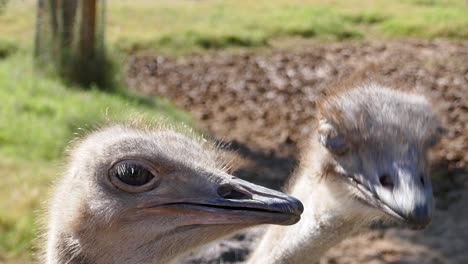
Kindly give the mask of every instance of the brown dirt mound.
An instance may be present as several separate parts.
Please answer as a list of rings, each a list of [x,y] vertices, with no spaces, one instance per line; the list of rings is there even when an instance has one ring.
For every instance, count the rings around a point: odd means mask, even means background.
[[[130,87],[146,94],[166,96],[182,108],[190,110],[215,136],[230,140],[234,139],[251,147],[280,154],[295,154],[295,147],[310,135],[312,128],[310,121],[315,117],[315,103],[327,89],[332,89],[331,83],[371,63],[378,65],[382,79],[403,81],[409,87],[414,87],[424,93],[436,102],[444,124],[449,131],[440,148],[434,152],[437,160],[448,162],[451,167],[464,168],[468,163],[468,78],[468,42],[428,41],[402,41],[386,43],[345,43],[318,45],[297,51],[274,51],[267,54],[258,55],[251,53],[237,55],[224,53],[204,55],[196,55],[177,59],[151,56],[134,57],[130,62],[127,79]]]
[[[250,53],[236,54],[218,53],[175,58],[156,56],[138,56],[130,59],[127,81],[131,88],[149,95],[160,95],[170,99],[179,106],[192,112],[197,120],[216,138],[230,142],[230,148],[237,150],[244,160],[236,175],[270,187],[278,188],[293,171],[299,150],[313,130],[311,123],[315,116],[315,105],[322,95],[333,88],[332,83],[370,64],[378,65],[378,76],[389,82],[398,81],[425,94],[434,101],[434,106],[448,132],[438,147],[432,153],[437,165],[433,179],[437,197],[437,213],[432,227],[425,232],[414,232],[396,228],[385,230],[375,230],[364,236],[346,241],[324,257],[320,263],[457,263],[468,258],[468,229],[465,222],[468,216],[457,213],[468,200],[468,194],[457,200],[451,198],[458,189],[466,187],[468,180],[468,42],[403,40],[388,42],[364,42],[317,44],[294,50],[276,50],[263,53]],[[199,254],[190,257],[188,263],[231,263],[245,259],[254,243],[257,232],[247,232],[215,245]]]

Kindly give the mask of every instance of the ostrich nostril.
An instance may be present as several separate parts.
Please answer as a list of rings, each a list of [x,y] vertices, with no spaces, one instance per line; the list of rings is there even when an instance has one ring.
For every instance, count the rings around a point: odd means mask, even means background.
[[[227,184],[226,184],[218,187],[217,194],[226,199],[237,199],[239,200],[250,199],[252,198],[250,194],[242,192],[238,190],[236,190],[234,186]]]
[[[420,181],[423,187],[425,186],[425,184],[424,175],[420,175]]]
[[[394,185],[394,184],[393,180],[391,176],[387,174],[382,174],[379,179],[382,186],[389,189],[393,189]]]

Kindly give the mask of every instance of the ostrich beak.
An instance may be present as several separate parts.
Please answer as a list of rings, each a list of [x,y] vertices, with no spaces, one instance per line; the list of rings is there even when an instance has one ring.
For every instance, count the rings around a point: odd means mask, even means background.
[[[433,196],[431,182],[429,177],[420,175],[416,167],[406,164],[395,164],[393,169],[387,174],[381,175],[375,175],[375,177],[367,180],[361,175],[353,175],[348,177],[365,196],[365,202],[370,205],[383,211],[394,218],[403,222],[412,228],[419,229],[426,227],[431,222],[433,207]]]
[[[192,217],[182,217],[185,219],[183,225],[198,225],[231,224],[247,225],[266,224],[291,225],[298,222],[303,211],[303,206],[301,202],[293,197],[277,191],[273,190],[242,180],[228,174],[222,173],[222,175],[213,175],[213,178],[222,179],[217,183],[213,184],[208,198],[206,194],[207,190],[201,190],[197,193],[206,193],[197,197],[181,197],[174,199],[169,199],[159,200],[155,203],[145,204],[142,209],[146,212],[151,213],[163,213],[183,215],[189,215]]]
[[[389,186],[380,185],[375,189],[376,193],[386,210],[390,213],[392,212],[400,217],[410,226],[418,229],[426,227],[431,222],[433,205],[433,196],[431,182],[429,177],[421,176],[416,169],[406,166],[396,166],[393,174],[386,177],[391,177],[390,181],[393,183]]]

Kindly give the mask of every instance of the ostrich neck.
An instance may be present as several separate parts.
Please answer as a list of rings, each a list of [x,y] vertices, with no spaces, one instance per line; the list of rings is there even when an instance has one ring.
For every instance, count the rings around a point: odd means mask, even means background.
[[[113,229],[106,230],[102,232],[94,229],[90,230],[82,229],[77,233],[72,233],[62,232],[53,227],[49,229],[48,239],[46,251],[46,264],[92,264],[96,263],[109,264],[129,264],[133,263],[144,264],[156,263],[160,264],[177,263],[178,259],[184,256],[192,247],[183,244],[183,240],[185,237],[184,233],[177,233],[179,229],[166,233],[161,233],[161,236],[166,236],[170,238],[169,240],[160,239],[146,240],[141,236],[135,236],[136,240],[126,239],[119,234],[118,230],[119,226]],[[155,238],[151,234],[149,237]]]
[[[81,251],[79,246],[74,243],[72,238],[66,235],[59,234],[49,239],[47,251],[47,255],[46,264],[60,264],[64,263],[71,264],[83,264],[94,263],[87,258],[85,253]]]
[[[346,207],[348,197],[339,195],[327,181],[326,179],[320,179],[321,165],[320,153],[311,153],[310,157],[317,162],[309,167],[305,168],[296,180],[291,189],[291,194],[299,199],[303,202],[305,208],[301,218],[300,222],[292,226],[273,226],[268,228],[257,249],[248,263],[252,264],[273,263],[286,263],[290,264],[303,263],[315,263],[329,248],[338,243],[345,238],[362,229],[365,224],[350,215],[350,209]],[[308,162],[313,162],[310,158]]]

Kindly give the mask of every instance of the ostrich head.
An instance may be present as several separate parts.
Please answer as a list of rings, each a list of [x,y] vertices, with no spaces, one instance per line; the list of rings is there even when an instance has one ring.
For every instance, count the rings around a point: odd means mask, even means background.
[[[47,263],[166,263],[185,251],[227,235],[240,229],[260,224],[290,225],[299,221],[303,205],[295,198],[242,180],[228,174],[224,169],[216,149],[208,143],[167,129],[141,129],[123,125],[115,125],[96,132],[86,137],[72,151],[66,173],[59,181],[50,206],[48,230]]]
[[[323,164],[324,180],[330,182],[336,192],[344,195],[350,204],[347,209],[362,216],[368,216],[368,220],[401,220],[415,228],[421,228],[427,226],[431,220],[433,201],[431,182],[428,173],[428,149],[437,142],[441,134],[441,128],[429,104],[423,96],[396,91],[373,82],[359,84],[357,88],[344,90],[326,98],[319,108],[318,140],[325,154],[326,160]]]

